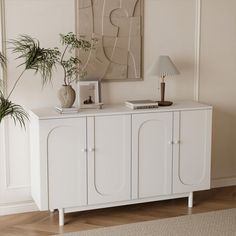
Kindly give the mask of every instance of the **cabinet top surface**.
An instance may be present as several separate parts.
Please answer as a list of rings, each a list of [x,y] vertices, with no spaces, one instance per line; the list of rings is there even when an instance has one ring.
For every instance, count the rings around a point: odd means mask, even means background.
[[[34,109],[30,112],[35,118],[35,115],[38,119],[42,120],[55,119],[75,118],[79,117],[96,116],[108,115],[123,114],[141,114],[145,113],[162,112],[169,112],[178,111],[193,110],[212,109],[212,106],[196,102],[190,101],[181,101],[177,102],[173,102],[175,103],[171,106],[165,107],[160,107],[153,109],[142,109],[134,110],[127,107],[123,104],[109,105],[105,105],[104,104],[103,109],[80,109],[77,113],[63,114],[58,113],[54,107],[48,108]]]

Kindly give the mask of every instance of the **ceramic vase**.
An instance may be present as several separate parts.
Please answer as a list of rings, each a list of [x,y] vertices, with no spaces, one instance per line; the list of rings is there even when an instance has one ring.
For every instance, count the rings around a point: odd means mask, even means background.
[[[73,89],[71,85],[61,85],[63,86],[59,89],[58,93],[58,97],[60,101],[61,105],[61,108],[71,108],[73,105],[75,101],[76,95],[76,93],[74,89]]]

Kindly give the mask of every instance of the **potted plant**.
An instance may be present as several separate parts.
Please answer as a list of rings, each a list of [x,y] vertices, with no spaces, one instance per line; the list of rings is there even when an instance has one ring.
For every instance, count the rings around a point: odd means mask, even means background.
[[[64,82],[61,89],[59,90],[58,95],[61,105],[62,108],[68,108],[72,107],[73,103],[74,103],[76,94],[74,90],[71,85],[73,82],[77,82],[79,79],[79,77],[84,77],[86,73],[82,66],[83,66],[80,60],[77,56],[72,55],[76,53],[75,50],[82,50],[86,51],[91,50],[96,39],[92,39],[92,42],[90,42],[81,38],[77,39],[76,35],[72,33],[68,33],[67,35],[60,34],[60,36],[61,42],[64,47],[64,51],[60,54],[60,58],[58,62],[63,69],[64,73]],[[67,54],[67,59],[66,57]]]
[[[15,124],[18,123],[19,123],[21,127],[25,127],[25,121],[28,120],[28,115],[27,113],[21,106],[10,101],[10,96],[14,90],[14,87],[12,88],[11,93],[7,96],[5,96],[4,91],[4,85],[3,78],[0,78],[1,85],[0,88],[0,125],[4,118],[9,117],[13,119]],[[6,66],[6,59],[0,51],[0,65],[2,69]]]
[[[37,73],[41,73],[42,80],[44,85],[48,80],[51,80],[52,74],[52,70],[56,63],[55,62],[59,54],[57,49],[49,49],[41,48],[38,40],[36,40],[26,35],[22,35],[19,39],[15,40],[11,40],[9,43],[13,46],[11,48],[14,53],[19,53],[20,55],[17,59],[24,59],[24,62],[20,66],[24,65],[24,69],[16,80],[8,95],[5,95],[4,90],[4,85],[3,80],[1,80],[0,99],[0,124],[4,118],[8,116],[12,118],[15,123],[19,123],[20,125],[25,127],[25,123],[28,119],[28,115],[26,111],[21,106],[10,101],[10,98],[15,89],[16,89],[17,85],[27,70],[33,70]],[[0,64],[3,69],[6,65],[6,59],[1,52],[0,57]]]
[[[42,48],[39,41],[27,35],[20,35],[18,39],[9,41],[11,45],[12,52],[20,55],[16,58],[24,61],[19,65],[24,67],[9,93],[5,96],[3,79],[0,77],[0,124],[4,118],[8,116],[12,118],[15,123],[19,123],[20,125],[25,127],[25,121],[28,120],[28,114],[21,106],[10,101],[10,98],[17,85],[27,70],[32,70],[41,75],[43,86],[52,80],[53,68],[59,65],[63,68],[64,74],[64,78],[62,87],[59,91],[59,99],[60,99],[62,108],[68,108],[72,106],[75,100],[75,92],[71,85],[74,82],[78,81],[78,76],[83,77],[87,72],[82,68],[82,64],[78,57],[75,54],[77,49],[88,50],[92,49],[96,39],[92,39],[91,42],[81,38],[78,39],[75,34],[71,33],[65,34],[67,35],[60,34],[61,42],[64,47],[62,53],[57,47],[51,48]],[[3,69],[6,65],[6,59],[0,51],[0,67]]]
[[[57,64],[62,67],[64,73],[64,77],[62,87],[58,92],[58,96],[61,103],[61,108],[68,108],[72,107],[76,97],[75,92],[71,85],[74,82],[78,81],[79,77],[83,77],[87,72],[82,68],[82,63],[76,55],[76,50],[89,50],[93,48],[94,43],[96,40],[92,38],[91,42],[81,38],[77,38],[74,33],[71,32],[65,35],[60,34],[61,43],[64,48],[62,52],[60,51],[58,47],[50,48],[41,48],[38,40],[31,37],[27,35],[22,35],[16,40],[11,40],[12,48],[13,52],[19,54],[19,59],[23,59],[25,61],[20,65],[24,65],[25,67],[23,72],[30,69],[34,70],[36,73],[40,72],[42,79],[43,85],[51,81],[52,77],[53,69]]]

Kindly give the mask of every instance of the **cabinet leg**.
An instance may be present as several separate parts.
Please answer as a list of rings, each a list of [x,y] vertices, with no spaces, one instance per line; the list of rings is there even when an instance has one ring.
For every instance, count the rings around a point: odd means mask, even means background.
[[[59,226],[64,226],[64,209],[62,208],[63,209],[59,209]]]
[[[189,193],[188,202],[188,207],[191,208],[193,207],[193,192],[191,192]]]

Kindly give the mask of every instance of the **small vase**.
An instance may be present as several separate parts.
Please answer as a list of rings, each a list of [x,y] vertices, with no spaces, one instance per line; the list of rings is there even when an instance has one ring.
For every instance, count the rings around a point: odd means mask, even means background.
[[[63,86],[59,89],[58,93],[58,97],[60,101],[61,105],[61,108],[71,108],[73,105],[75,101],[76,95],[76,93],[74,89],[73,89],[71,85],[61,85]]]

